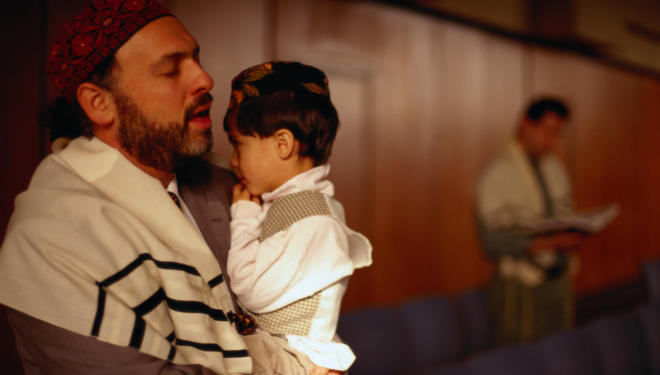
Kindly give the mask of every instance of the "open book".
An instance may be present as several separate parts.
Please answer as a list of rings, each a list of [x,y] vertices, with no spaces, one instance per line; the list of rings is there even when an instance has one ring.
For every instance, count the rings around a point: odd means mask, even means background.
[[[588,233],[594,233],[598,232],[608,225],[620,212],[619,206],[615,204],[611,204],[603,207],[572,213],[567,215],[538,220],[525,224],[524,228],[534,233],[542,233],[566,230],[572,229]]]

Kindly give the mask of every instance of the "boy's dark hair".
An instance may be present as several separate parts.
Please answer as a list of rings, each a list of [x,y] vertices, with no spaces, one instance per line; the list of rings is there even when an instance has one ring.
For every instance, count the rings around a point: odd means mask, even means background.
[[[535,122],[542,118],[547,112],[552,112],[564,119],[568,119],[570,113],[568,108],[561,100],[552,98],[539,98],[541,99],[534,100],[528,107],[525,117]]]
[[[252,136],[256,135],[262,138],[274,135],[277,130],[288,129],[300,144],[299,156],[312,158],[315,166],[322,165],[328,161],[339,124],[337,112],[329,97],[311,92],[295,91],[281,91],[272,94],[247,99],[239,104],[237,120],[237,129],[240,134]]]
[[[39,122],[41,126],[49,128],[49,138],[51,142],[60,137],[64,137],[72,139],[82,136],[89,137],[93,136],[91,128],[92,123],[76,99],[68,100],[64,96],[59,96],[41,113]],[[105,89],[111,89],[113,84],[113,78],[111,72],[115,62],[114,53],[104,60],[93,70],[85,81],[90,82]]]

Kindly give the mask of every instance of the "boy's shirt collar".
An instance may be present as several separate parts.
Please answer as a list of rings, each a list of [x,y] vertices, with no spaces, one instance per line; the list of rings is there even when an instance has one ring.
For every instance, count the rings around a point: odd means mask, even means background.
[[[299,174],[290,179],[272,192],[263,193],[261,197],[264,203],[264,206],[270,205],[273,201],[284,196],[302,191],[316,191],[330,196],[334,196],[334,187],[331,181],[325,179],[330,171],[330,167],[327,163],[313,168],[305,172]]]

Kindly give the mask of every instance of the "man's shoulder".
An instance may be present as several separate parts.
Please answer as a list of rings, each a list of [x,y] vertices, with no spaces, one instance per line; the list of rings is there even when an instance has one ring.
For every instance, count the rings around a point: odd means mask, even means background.
[[[100,202],[104,200],[104,196],[59,159],[57,154],[51,154],[44,159],[36,169],[26,190],[17,195],[14,202],[14,211],[11,217],[24,218],[38,217],[42,219],[49,218],[60,220],[65,216],[69,221],[79,213],[81,207],[89,207],[91,202]]]
[[[489,160],[488,160],[481,172],[480,177],[480,181],[486,181],[495,178],[497,178],[510,173],[515,169],[514,157],[510,153],[505,150],[501,150]]]

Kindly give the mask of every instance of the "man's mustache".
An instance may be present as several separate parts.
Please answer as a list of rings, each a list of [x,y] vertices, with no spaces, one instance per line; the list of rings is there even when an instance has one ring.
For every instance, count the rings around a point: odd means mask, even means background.
[[[200,107],[207,104],[212,102],[214,97],[209,93],[204,93],[195,99],[193,103],[192,103],[186,108],[185,115],[185,121],[187,122],[190,118],[194,116],[195,111]]]

